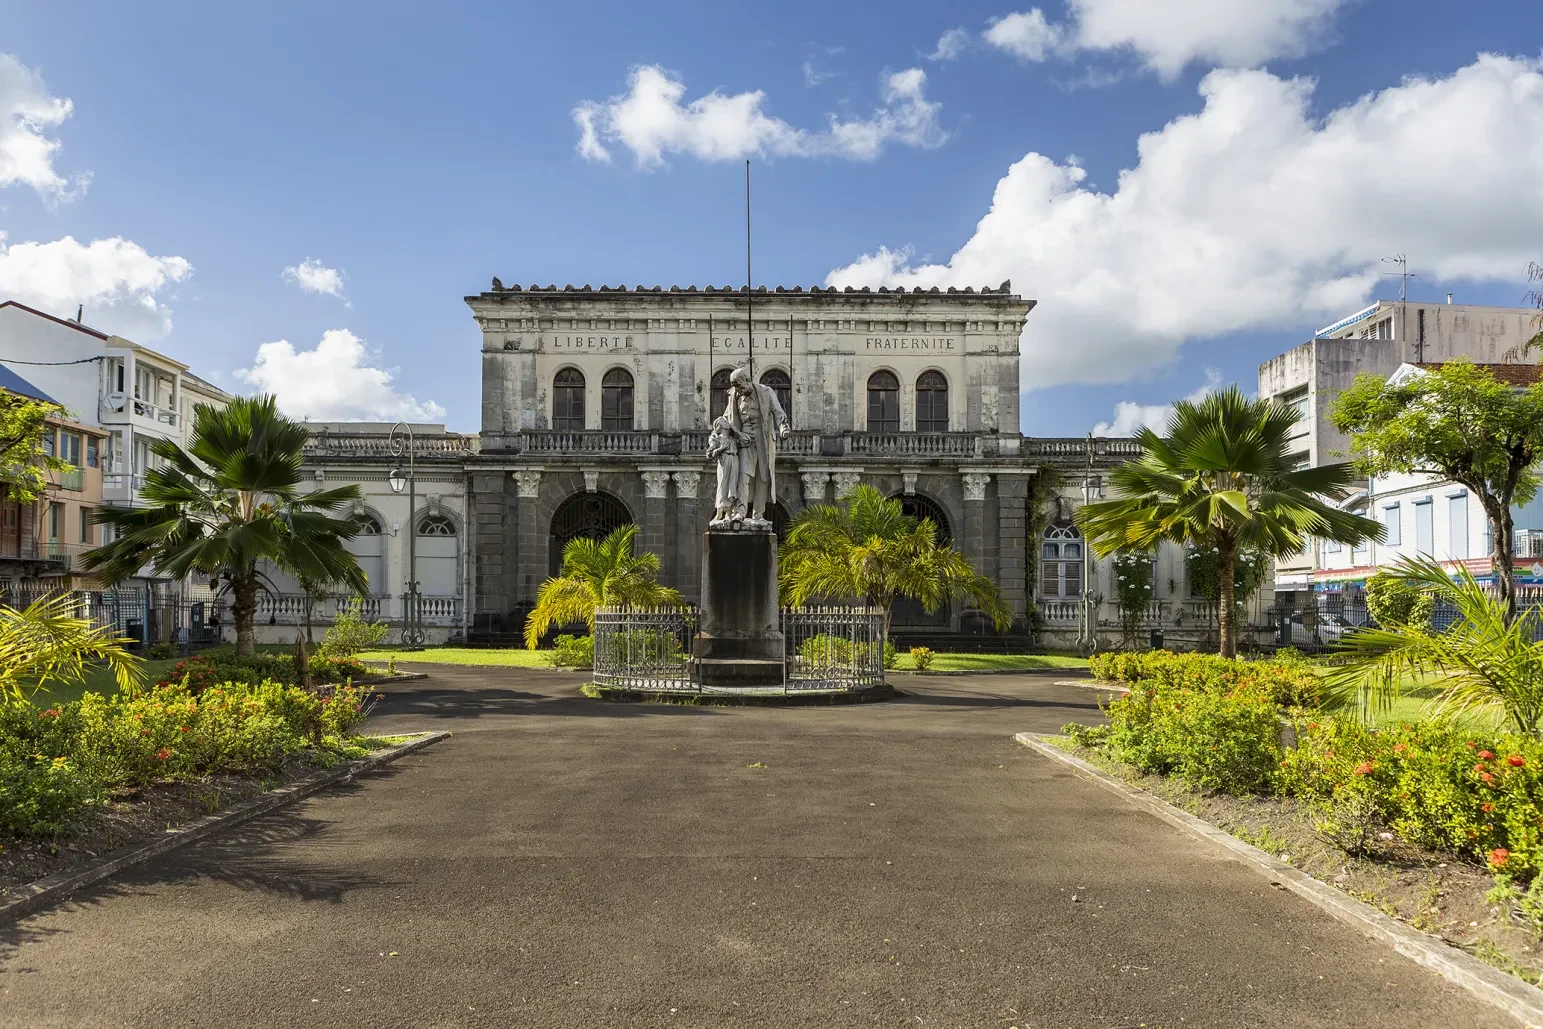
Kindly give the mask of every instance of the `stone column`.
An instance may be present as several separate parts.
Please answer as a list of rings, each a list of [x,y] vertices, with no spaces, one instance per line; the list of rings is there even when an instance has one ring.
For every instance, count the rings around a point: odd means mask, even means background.
[[[639,550],[658,554],[661,561],[661,572],[659,580],[662,584],[679,588],[677,569],[673,567],[668,545],[668,531],[666,507],[670,472],[663,470],[652,469],[641,471],[644,492],[643,519],[639,535]]]
[[[506,576],[513,568],[515,539],[512,530],[518,519],[506,521],[506,479],[498,472],[474,473],[471,477],[472,494],[468,499],[475,544],[475,561],[472,578],[473,632],[503,631],[502,620],[507,615],[512,598],[509,594]]]
[[[1028,490],[1028,476],[999,474],[997,478],[998,544],[996,581],[1014,616],[1014,631],[1025,631],[1028,608],[1027,557],[1029,542],[1026,522]]]
[[[859,484],[861,480],[860,472],[835,472],[832,476],[835,486],[835,496],[838,501],[845,499]]]
[[[678,470],[672,473],[676,494],[674,536],[675,585],[689,602],[698,602],[700,590],[700,559],[702,550],[698,524],[700,516],[699,493],[702,472],[693,470]]]
[[[964,532],[960,548],[976,570],[982,574],[992,577],[993,571],[986,546],[985,493],[991,477],[987,473],[971,473],[962,474],[964,506]]]
[[[536,589],[549,575],[550,524],[539,524],[535,514],[538,507],[542,474],[541,469],[522,469],[514,472],[513,477],[516,489],[518,518],[510,533],[511,538],[517,537],[519,561],[512,563],[510,571],[513,584],[511,599],[522,611],[534,606]],[[522,623],[513,627],[510,631],[524,631]]]

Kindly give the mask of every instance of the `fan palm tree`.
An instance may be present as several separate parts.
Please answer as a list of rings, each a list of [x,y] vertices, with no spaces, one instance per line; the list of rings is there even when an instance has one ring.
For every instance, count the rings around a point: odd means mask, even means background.
[[[272,396],[233,399],[224,409],[198,404],[187,450],[170,440],[157,440],[150,450],[165,463],[146,472],[140,496],[148,505],[140,508],[99,508],[97,519],[115,528],[114,540],[85,554],[83,564],[110,585],[134,575],[147,564],[159,575],[181,581],[194,573],[218,578],[231,596],[238,655],[255,652],[254,617],[259,594],[269,588],[261,563],[267,561],[301,579],[338,583],[360,593],[367,588],[364,574],[343,543],[357,533],[354,521],[334,515],[342,505],[363,497],[357,484],[305,494],[299,493],[303,447],[310,435],[307,427],[280,414]]]
[[[630,524],[619,527],[602,540],[579,537],[564,545],[561,574],[543,582],[538,589],[535,606],[527,616],[524,642],[531,651],[551,627],[583,620],[594,631],[596,612],[600,607],[621,606],[644,608],[679,607],[684,603],[678,591],[657,583],[661,560],[655,552],[633,553],[639,526]]]
[[[1442,631],[1414,623],[1353,630],[1342,638],[1339,651],[1347,663],[1324,677],[1330,695],[1344,702],[1354,699],[1362,716],[1390,707],[1399,695],[1403,682],[1416,680],[1440,688],[1431,703],[1436,714],[1458,714],[1478,708],[1501,709],[1510,727],[1523,734],[1537,735],[1543,723],[1543,642],[1537,642],[1539,610],[1529,607],[1514,621],[1509,621],[1505,599],[1488,591],[1459,563],[1454,574],[1429,557],[1403,561],[1393,573],[1456,613],[1451,625]]]
[[[779,586],[784,601],[796,607],[827,596],[859,599],[884,611],[887,637],[893,603],[900,595],[917,600],[930,614],[952,599],[965,599],[991,618],[999,632],[1012,625],[1012,613],[994,582],[975,571],[968,558],[950,546],[938,545],[936,525],[929,519],[918,519],[905,515],[900,501],[888,498],[873,486],[859,485],[843,505],[814,504],[795,518],[779,556]]]
[[[1348,496],[1356,475],[1348,464],[1293,469],[1287,446],[1298,413],[1266,399],[1250,400],[1234,385],[1195,401],[1178,401],[1168,423],[1166,438],[1145,427],[1135,434],[1144,456],[1117,467],[1110,476],[1117,497],[1082,507],[1077,519],[1096,554],[1151,550],[1164,540],[1215,552],[1218,561],[1220,654],[1235,657],[1235,560],[1247,548],[1276,558],[1301,551],[1310,535],[1353,545],[1383,537],[1380,523],[1334,506]]]
[[[56,682],[81,682],[88,664],[104,663],[113,671],[119,690],[128,691],[142,681],[138,659],[123,648],[130,640],[117,636],[114,629],[78,616],[77,601],[65,594],[43,596],[23,609],[0,605],[0,701],[20,701]]]

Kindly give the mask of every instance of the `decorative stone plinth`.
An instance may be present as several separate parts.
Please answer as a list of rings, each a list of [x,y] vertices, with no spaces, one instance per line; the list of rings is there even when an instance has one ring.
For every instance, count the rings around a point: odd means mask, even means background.
[[[693,657],[699,682],[705,687],[781,686],[784,680],[785,647],[778,604],[777,537],[769,531],[714,529],[704,534],[702,548],[700,623],[693,641]]]

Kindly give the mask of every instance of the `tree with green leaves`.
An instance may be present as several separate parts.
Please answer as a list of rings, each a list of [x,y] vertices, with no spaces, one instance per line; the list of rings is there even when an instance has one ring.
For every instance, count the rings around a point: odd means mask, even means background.
[[[1268,400],[1250,400],[1234,385],[1198,400],[1177,402],[1163,437],[1145,426],[1135,435],[1144,455],[1115,468],[1110,478],[1116,497],[1084,506],[1076,517],[1096,554],[1154,550],[1163,540],[1215,553],[1218,568],[1219,650],[1224,657],[1236,656],[1236,561],[1241,552],[1255,551],[1274,557],[1300,552],[1310,535],[1355,544],[1381,537],[1382,527],[1371,519],[1340,509],[1333,502],[1346,498],[1355,473],[1344,464],[1294,470],[1287,452],[1297,412]]]
[[[115,528],[114,540],[85,554],[82,563],[110,585],[133,576],[147,564],[159,575],[181,581],[195,574],[216,578],[231,596],[238,655],[255,653],[254,617],[260,593],[271,588],[262,569],[265,561],[301,579],[339,583],[360,594],[367,588],[364,574],[344,544],[358,531],[355,522],[338,514],[341,507],[363,497],[357,484],[301,495],[303,448],[310,434],[305,425],[281,415],[272,396],[233,399],[225,409],[197,404],[187,450],[170,440],[157,440],[150,450],[163,464],[146,472],[141,493],[145,508],[100,508],[97,519]]]
[[[991,618],[999,632],[1012,627],[1012,613],[993,581],[977,572],[966,556],[937,540],[937,526],[930,519],[907,517],[899,500],[887,498],[873,486],[859,485],[842,505],[813,504],[793,521],[779,556],[779,587],[784,602],[795,607],[825,598],[858,599],[884,611],[886,639],[894,600],[902,596],[917,600],[931,614],[951,600],[964,600]]]
[[[21,702],[57,683],[83,683],[90,665],[104,664],[113,672],[119,691],[128,692],[143,682],[138,659],[124,648],[131,640],[119,637],[113,627],[98,625],[80,614],[77,600],[67,594],[50,594],[21,609],[0,605],[0,702]]]
[[[70,466],[56,457],[44,454],[43,441],[48,419],[63,413],[56,404],[0,389],[0,485],[9,499],[25,504],[35,500],[47,490],[49,483],[47,472],[67,470]]]
[[[661,567],[659,555],[651,552],[633,553],[639,526],[629,523],[618,528],[603,539],[575,538],[564,546],[561,574],[542,583],[537,592],[536,603],[526,619],[525,640],[528,649],[534,650],[542,637],[553,627],[584,620],[593,634],[597,609],[614,605],[650,609],[682,606],[683,602],[679,592],[656,582]]]
[[[1527,503],[1537,493],[1538,479],[1533,469],[1543,453],[1543,382],[1520,388],[1498,380],[1491,370],[1462,359],[1421,371],[1397,383],[1362,374],[1336,401],[1328,414],[1334,426],[1351,435],[1352,455],[1367,475],[1380,476],[1396,473],[1429,475],[1466,486],[1480,502],[1490,523],[1497,590],[1509,618],[1516,617],[1513,506]]]

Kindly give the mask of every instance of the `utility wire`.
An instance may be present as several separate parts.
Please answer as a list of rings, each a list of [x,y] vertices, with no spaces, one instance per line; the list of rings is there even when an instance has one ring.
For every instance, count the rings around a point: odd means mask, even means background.
[[[96,356],[83,359],[68,361],[47,362],[43,361],[30,361],[0,357],[0,363],[40,366],[61,366],[82,364],[105,360],[105,356]]]

